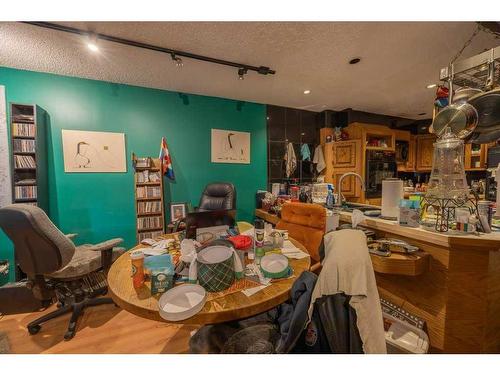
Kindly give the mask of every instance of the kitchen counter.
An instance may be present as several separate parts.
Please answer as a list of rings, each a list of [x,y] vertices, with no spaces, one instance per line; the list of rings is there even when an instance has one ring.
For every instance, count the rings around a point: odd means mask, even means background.
[[[375,218],[367,218],[361,225],[375,231],[378,238],[389,237],[402,239],[418,247],[430,256],[429,266],[427,271],[417,276],[405,276],[376,272],[376,278],[380,296],[403,308],[409,312],[426,320],[432,350],[437,352],[456,353],[500,353],[500,233],[459,236],[455,236],[432,232],[422,229],[399,226],[396,222]],[[341,212],[341,222],[351,223],[351,213]]]
[[[463,248],[472,248],[475,250],[482,250],[489,251],[493,249],[500,250],[500,232],[493,232],[488,234],[484,233],[480,233],[476,235],[450,235],[429,231],[424,229],[401,226],[395,221],[386,220],[378,218],[367,217],[361,225],[371,229],[391,233],[398,236],[405,237],[438,245],[452,249]],[[351,212],[341,212],[340,218],[341,222],[351,222]]]
[[[455,236],[432,232],[422,229],[399,226],[396,222],[375,218],[367,218],[361,225],[375,231],[377,238],[399,238],[420,248],[427,256],[424,264],[414,264],[398,257],[385,258],[371,254],[380,296],[426,321],[432,351],[450,353],[500,353],[500,233],[473,235]],[[261,210],[256,210],[255,215],[271,222],[278,222],[278,217]],[[345,223],[351,223],[351,213],[342,211],[340,219]]]

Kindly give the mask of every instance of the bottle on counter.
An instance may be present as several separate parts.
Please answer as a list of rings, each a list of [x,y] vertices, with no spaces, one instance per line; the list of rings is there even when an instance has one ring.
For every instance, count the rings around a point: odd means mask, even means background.
[[[334,202],[333,190],[333,186],[329,184],[328,187],[328,191],[326,199],[326,207],[329,208],[333,208],[335,201]]]
[[[144,272],[144,255],[143,251],[139,250],[135,250],[130,252],[131,266],[132,271],[133,285],[135,289],[142,287],[144,284],[145,277]]]
[[[263,247],[256,247],[255,252],[255,258],[254,263],[258,266],[260,266],[262,257],[265,255],[265,251]]]
[[[264,246],[265,225],[264,221],[261,219],[256,219],[254,222],[254,230],[255,248],[262,247]]]

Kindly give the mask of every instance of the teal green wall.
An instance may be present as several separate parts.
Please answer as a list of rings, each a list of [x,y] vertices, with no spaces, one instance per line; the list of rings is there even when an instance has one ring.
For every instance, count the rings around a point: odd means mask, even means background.
[[[133,175],[130,159],[131,153],[157,157],[162,136],[166,137],[172,158],[176,181],[170,184],[165,178],[165,200],[192,202],[196,206],[204,186],[211,181],[232,181],[237,190],[238,220],[252,220],[255,203],[255,193],[257,189],[265,189],[267,180],[267,151],[265,105],[125,85],[0,67],[0,84],[6,87],[7,102],[31,103],[40,105],[50,115],[49,161],[50,217],[64,233],[77,232],[79,242],[97,242],[113,237],[124,237],[126,247],[132,247],[135,242],[135,229]],[[62,152],[61,129],[121,132],[126,133],[127,173],[64,173]],[[251,165],[210,163],[210,128],[230,129],[251,132]],[[12,247],[5,235],[0,232],[0,259],[12,258]]]

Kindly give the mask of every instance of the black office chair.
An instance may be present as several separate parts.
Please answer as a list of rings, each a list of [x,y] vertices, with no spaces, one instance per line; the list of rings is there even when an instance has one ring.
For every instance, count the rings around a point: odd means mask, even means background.
[[[224,182],[219,182],[217,183],[212,183],[207,185],[204,190],[201,197],[199,205],[198,210],[230,210],[236,208],[236,191],[234,185],[230,183]]]
[[[94,245],[83,245],[76,247],[70,239],[71,235],[65,235],[52,223],[43,210],[35,206],[20,204],[13,204],[0,209],[0,226],[14,244],[16,259],[23,272],[27,274],[29,285],[35,297],[44,303],[45,307],[49,306],[54,300],[58,300],[58,309],[28,324],[27,328],[30,334],[37,334],[41,328],[40,324],[69,312],[72,312],[68,328],[64,338],[68,340],[74,337],[78,318],[86,307],[114,303],[110,298],[95,298],[107,293],[106,271],[114,260],[126,250],[114,247],[124,241],[120,238],[116,238]]]

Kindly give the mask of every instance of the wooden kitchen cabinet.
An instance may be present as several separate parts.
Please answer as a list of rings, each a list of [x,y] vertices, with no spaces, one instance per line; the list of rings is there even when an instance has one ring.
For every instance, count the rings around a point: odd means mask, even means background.
[[[432,167],[433,155],[433,145],[436,141],[436,136],[432,134],[427,135],[416,135],[416,171],[430,171]]]
[[[464,165],[465,169],[471,171],[478,170],[482,170],[486,169],[487,165],[487,145],[483,144],[484,145],[479,145],[465,144],[464,155]]]
[[[333,148],[332,161],[334,169],[341,169],[345,168],[352,169],[356,169],[357,164],[361,162],[360,157],[361,146],[359,140],[351,140],[349,141],[342,141],[333,143]]]
[[[410,138],[408,155],[408,159],[405,165],[405,170],[408,171],[415,171],[416,167],[416,136],[412,135],[411,134]]]
[[[361,190],[359,185],[359,180],[352,176],[348,176],[343,179],[342,184],[342,194],[347,198],[356,198],[360,196],[360,192]],[[334,186],[338,187],[340,178],[343,174],[351,170],[346,170],[344,171],[338,171],[334,172],[333,179]],[[336,187],[336,191],[338,194],[338,190]]]
[[[333,183],[335,187],[335,191],[338,192],[339,182],[340,178],[344,173],[351,172],[362,174],[362,169],[363,162],[362,153],[361,140],[349,140],[327,143],[325,145],[325,161],[327,165],[325,173],[325,182]],[[344,179],[342,185],[342,192],[346,198],[354,198],[350,201],[358,201],[361,197],[362,191],[358,180],[351,176]]]
[[[410,131],[395,130],[396,146],[396,156],[397,168],[398,172],[415,172],[416,148],[416,137],[409,132]],[[406,161],[398,160],[399,150],[400,144],[406,144],[408,153]]]

